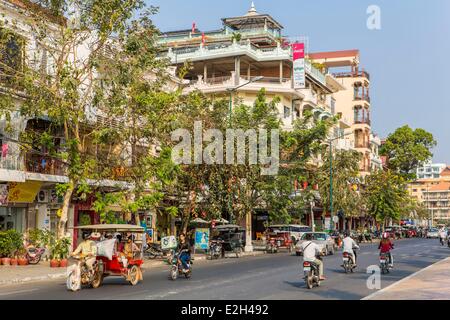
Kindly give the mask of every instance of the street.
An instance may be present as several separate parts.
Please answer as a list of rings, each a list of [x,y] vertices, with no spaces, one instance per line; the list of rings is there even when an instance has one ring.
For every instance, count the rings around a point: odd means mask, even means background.
[[[378,255],[377,244],[361,244],[361,249],[358,253],[358,268],[354,274],[345,274],[340,266],[342,262],[341,251],[337,252],[334,256],[329,256],[324,259],[326,280],[322,283],[321,287],[307,290],[301,275],[301,257],[291,256],[284,252],[272,255],[268,254],[238,259],[232,258],[221,260],[194,263],[192,279],[180,278],[174,281],[168,279],[168,266],[151,268],[144,273],[144,281],[133,288],[121,278],[106,278],[102,287],[95,289],[83,289],[75,293],[67,291],[63,280],[58,280],[0,287],[0,299],[97,299],[101,300],[122,299],[205,299],[209,300],[230,299],[270,299],[274,300],[295,299],[303,300],[312,299],[331,299],[358,300],[374,292],[366,287],[366,281],[369,275],[365,272],[368,266],[378,264]],[[406,239],[396,241],[393,251],[395,266],[389,275],[382,275],[381,284],[383,288],[450,255],[450,249],[445,246],[440,246],[437,239]]]

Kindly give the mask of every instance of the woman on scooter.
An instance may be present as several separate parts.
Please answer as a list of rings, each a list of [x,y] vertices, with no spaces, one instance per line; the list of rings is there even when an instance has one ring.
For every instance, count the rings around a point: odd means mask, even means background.
[[[185,233],[181,233],[179,236],[179,242],[177,250],[179,253],[179,258],[182,264],[183,270],[185,273],[189,267],[188,267],[187,263],[190,259],[191,251],[191,247],[189,243],[186,239]]]
[[[389,237],[389,235],[386,231],[382,234],[382,238],[379,245],[378,249],[380,249],[380,254],[388,254],[389,260],[389,264],[392,269],[393,266],[393,259],[392,254],[389,250],[394,249],[394,246]]]

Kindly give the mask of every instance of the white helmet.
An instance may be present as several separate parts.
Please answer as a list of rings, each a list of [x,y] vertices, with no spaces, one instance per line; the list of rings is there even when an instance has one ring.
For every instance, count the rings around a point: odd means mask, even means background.
[[[389,234],[386,232],[385,231],[382,235],[383,240],[384,239],[388,239],[389,238]]]

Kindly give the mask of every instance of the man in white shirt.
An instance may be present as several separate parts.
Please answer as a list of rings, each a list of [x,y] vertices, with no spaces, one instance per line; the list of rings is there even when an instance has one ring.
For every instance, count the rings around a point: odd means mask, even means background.
[[[349,254],[349,256],[352,260],[354,268],[356,268],[356,257],[354,251],[354,249],[359,249],[359,247],[355,241],[350,237],[350,233],[347,231],[345,231],[345,236],[343,240],[343,252],[345,252]]]
[[[311,241],[312,239],[312,234],[308,233],[306,234],[305,235],[305,241],[301,245],[303,256],[303,261],[311,262],[317,265],[319,269],[319,278],[320,280],[324,280],[326,279],[323,274],[323,262],[315,257],[322,254],[320,247],[316,244]]]
[[[447,234],[446,230],[443,226],[439,231],[439,236],[442,242],[444,242],[445,238],[446,240]]]

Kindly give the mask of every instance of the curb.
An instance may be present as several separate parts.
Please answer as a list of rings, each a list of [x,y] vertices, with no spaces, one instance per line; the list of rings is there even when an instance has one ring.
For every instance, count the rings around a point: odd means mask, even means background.
[[[444,263],[450,261],[450,257],[449,257],[442,260],[436,262],[423,269],[420,270],[390,285],[367,296],[361,299],[362,300],[370,300],[375,297],[382,294],[387,291],[416,276],[426,271],[439,264]]]

